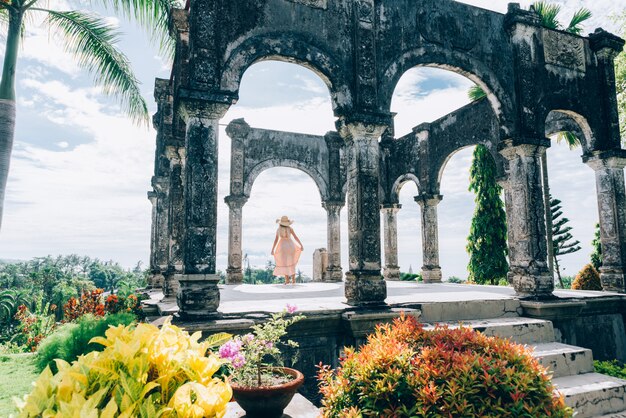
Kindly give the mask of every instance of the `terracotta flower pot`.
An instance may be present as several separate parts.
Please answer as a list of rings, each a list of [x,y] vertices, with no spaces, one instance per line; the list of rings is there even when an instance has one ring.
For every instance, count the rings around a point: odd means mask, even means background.
[[[246,413],[246,417],[253,418],[279,418],[283,415],[283,411],[288,405],[297,391],[304,381],[304,375],[300,372],[294,369],[283,367],[278,367],[274,370],[278,370],[285,374],[294,377],[291,381],[280,385],[257,387],[245,387],[237,385],[236,382],[230,382],[233,392],[233,397],[236,401]]]

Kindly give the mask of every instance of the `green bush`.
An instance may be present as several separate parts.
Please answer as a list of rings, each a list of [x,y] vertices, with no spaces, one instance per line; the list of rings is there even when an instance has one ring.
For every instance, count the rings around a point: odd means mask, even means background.
[[[450,276],[447,281],[449,283],[457,284],[461,284],[466,283],[466,280],[464,280],[456,276]]]
[[[402,273],[401,271],[400,276],[400,280],[403,281],[413,281],[422,282],[423,280],[421,274],[407,273]]]
[[[89,341],[93,338],[98,336],[103,337],[106,331],[110,326],[129,325],[135,321],[135,314],[124,312],[123,313],[111,314],[101,317],[97,317],[90,315],[86,315],[80,318],[77,322],[64,324],[48,337],[44,339],[39,348],[36,360],[36,364],[38,371],[42,371],[47,365],[56,373],[56,368],[55,359],[61,359],[70,363],[81,355],[87,354],[92,351],[100,351],[104,348],[98,344],[90,344]]]
[[[626,379],[626,365],[617,360],[607,361],[599,361],[595,360],[594,363],[595,371],[602,374],[611,376],[622,379]]]
[[[587,264],[578,274],[574,280],[572,284],[572,289],[579,290],[602,290],[602,287],[599,273],[593,266],[592,264]]]
[[[469,328],[449,329],[441,326],[428,331],[412,317],[401,317],[392,324],[379,325],[359,351],[348,347],[337,371],[323,365],[319,374],[323,418],[425,417],[571,417],[573,411],[565,405],[563,397],[556,393],[546,370],[531,356],[526,347],[500,338],[486,336]]]

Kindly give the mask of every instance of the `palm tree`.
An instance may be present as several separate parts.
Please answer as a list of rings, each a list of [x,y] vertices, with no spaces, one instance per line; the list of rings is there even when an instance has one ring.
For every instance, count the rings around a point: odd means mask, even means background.
[[[102,86],[105,93],[117,98],[126,114],[139,123],[147,124],[149,120],[147,105],[140,92],[139,82],[133,73],[128,59],[116,46],[119,36],[117,30],[102,17],[90,12],[52,10],[44,7],[49,3],[45,0],[0,0],[0,21],[6,29],[6,45],[0,85],[0,226],[2,219],[5,192],[15,131],[16,106],[15,101],[16,95],[15,91],[18,55],[25,26],[29,21],[28,17],[38,13],[45,16],[45,24],[64,39],[64,48],[76,58],[79,65],[90,72],[93,76],[96,84]],[[166,45],[169,12],[176,0],[92,0],[139,22],[150,31],[162,46]]]
[[[561,10],[561,6],[557,4],[552,4],[542,1],[534,3],[529,7],[541,16],[542,26],[547,28],[557,30],[565,30],[566,32],[578,35],[582,32],[582,24],[592,17],[592,12],[584,7],[575,12],[568,26],[564,28],[557,18]],[[552,230],[553,227],[552,216],[550,208],[550,193],[548,177],[547,152],[541,155],[542,178],[545,207],[545,215],[548,256],[548,264],[551,275],[554,275],[554,256]],[[558,133],[556,138],[558,144],[564,142],[572,149],[577,148],[580,144],[580,139],[572,132],[565,131]],[[476,101],[486,97],[486,93],[480,86],[476,85],[469,89],[468,96],[471,101]]]

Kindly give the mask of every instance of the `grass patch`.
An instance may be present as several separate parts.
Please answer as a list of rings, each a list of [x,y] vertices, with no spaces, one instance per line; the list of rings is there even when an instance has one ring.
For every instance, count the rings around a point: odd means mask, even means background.
[[[35,369],[33,354],[0,354],[0,417],[5,418],[17,413],[17,409],[12,398],[16,396],[21,397],[29,392],[32,388],[31,383],[35,380],[38,375]]]

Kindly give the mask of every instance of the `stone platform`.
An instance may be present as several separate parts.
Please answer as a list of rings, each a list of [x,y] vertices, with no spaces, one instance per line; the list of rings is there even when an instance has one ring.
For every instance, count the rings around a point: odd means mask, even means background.
[[[469,285],[444,283],[432,284],[389,281],[387,306],[366,309],[349,306],[345,302],[342,283],[311,283],[292,286],[278,285],[220,285],[221,301],[218,316],[209,320],[175,321],[189,331],[201,331],[207,335],[219,332],[238,334],[249,332],[251,325],[267,320],[270,313],[283,310],[287,303],[295,304],[305,316],[304,320],[290,327],[289,337],[300,344],[298,362],[293,366],[305,373],[305,384],[301,390],[302,395],[314,403],[318,401],[316,374],[319,362],[335,367],[344,347],[361,345],[378,323],[391,321],[402,313],[418,317],[428,328],[442,322],[453,328],[461,323],[489,335],[505,337],[534,348],[534,354],[553,374],[555,384],[566,397],[566,402],[577,410],[579,417],[620,416],[626,408],[626,382],[593,373],[593,359],[616,359],[626,362],[626,333],[624,323],[626,312],[626,295],[612,292],[578,291],[555,291],[556,299],[545,301],[520,300],[510,287]],[[155,291],[147,306],[157,315],[170,315],[178,311],[174,301],[159,301],[162,295]]]

